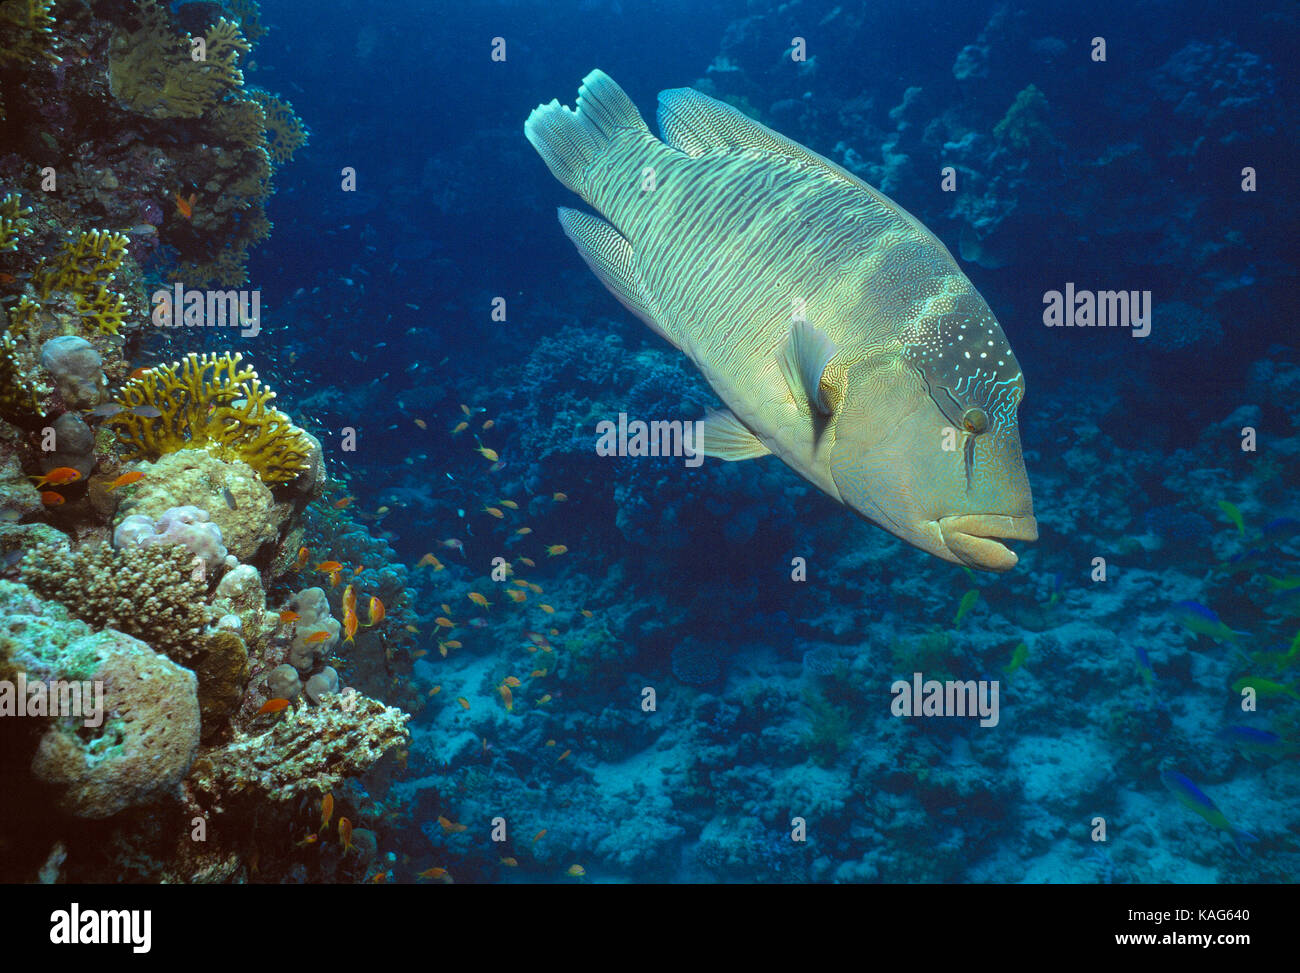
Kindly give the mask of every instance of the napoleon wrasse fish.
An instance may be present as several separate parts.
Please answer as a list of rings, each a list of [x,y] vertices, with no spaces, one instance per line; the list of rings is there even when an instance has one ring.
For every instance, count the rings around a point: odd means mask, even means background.
[[[998,539],[1036,540],[1037,528],[1018,435],[1017,410],[1025,388],[1022,373],[995,316],[939,240],[906,211],[850,173],[716,100],[684,87],[660,93],[658,118],[662,141],[651,133],[635,106],[617,84],[598,69],[583,79],[575,111],[553,101],[532,111],[524,132],[556,178],[601,214],[559,209],[560,225],[600,280],[625,306],[692,360],[728,408],[705,419],[702,452],[729,461],[774,454],[823,491],[912,545],[954,563],[995,571],[1014,567],[1018,557]]]

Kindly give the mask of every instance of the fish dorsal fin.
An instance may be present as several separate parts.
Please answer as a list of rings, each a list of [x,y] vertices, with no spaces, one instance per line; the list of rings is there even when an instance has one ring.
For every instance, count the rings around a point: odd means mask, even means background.
[[[770,450],[729,410],[710,410],[702,422],[701,433],[697,442],[697,449],[705,455],[729,461],[739,461],[769,454]]]
[[[909,223],[924,238],[942,248],[942,244],[929,230],[907,211],[848,170],[759,123],[732,106],[689,88],[677,88],[659,92],[657,119],[663,141],[693,158],[710,151],[759,151],[777,155],[862,191]]]
[[[778,361],[787,383],[802,411],[805,403],[821,415],[830,416],[832,408],[821,388],[823,375],[837,352],[836,346],[824,331],[802,320],[792,322],[789,336],[778,354]]]
[[[618,300],[664,339],[680,349],[681,345],[655,318],[651,299],[642,286],[636,271],[632,246],[611,224],[594,215],[562,206],[558,211],[562,229],[575,245],[583,259],[606,287]]]

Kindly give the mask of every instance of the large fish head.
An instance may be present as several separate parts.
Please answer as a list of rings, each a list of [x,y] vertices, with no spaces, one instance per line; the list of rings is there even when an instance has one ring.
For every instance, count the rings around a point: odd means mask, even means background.
[[[866,360],[848,367],[834,425],[829,470],[844,503],[914,546],[951,562],[991,571],[1009,570],[1019,559],[1002,540],[1037,540],[1037,527],[1018,434],[1017,410],[1024,393],[1024,378],[998,323],[977,293],[947,313],[924,320],[906,333],[901,352]]]

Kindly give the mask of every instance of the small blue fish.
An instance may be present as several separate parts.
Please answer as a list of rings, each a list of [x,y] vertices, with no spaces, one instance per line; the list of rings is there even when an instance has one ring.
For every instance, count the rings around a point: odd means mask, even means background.
[[[1197,601],[1188,600],[1176,603],[1171,611],[1176,621],[1184,627],[1195,633],[1205,635],[1217,641],[1235,644],[1238,636],[1249,636],[1249,633],[1234,631],[1221,621],[1214,611]]]
[[[1167,770],[1160,773],[1161,781],[1182,805],[1200,816],[1214,827],[1228,832],[1233,838],[1239,853],[1246,854],[1241,841],[1259,841],[1253,834],[1235,828],[1212,800],[1206,795],[1186,776],[1175,770]]]
[[[1242,725],[1233,724],[1225,727],[1218,735],[1220,739],[1244,751],[1269,754],[1279,756],[1300,755],[1300,746],[1286,741],[1279,735],[1273,732]]]
[[[1148,686],[1154,684],[1155,676],[1148,654],[1145,649],[1140,646],[1136,646],[1134,651],[1137,658],[1139,675]]]

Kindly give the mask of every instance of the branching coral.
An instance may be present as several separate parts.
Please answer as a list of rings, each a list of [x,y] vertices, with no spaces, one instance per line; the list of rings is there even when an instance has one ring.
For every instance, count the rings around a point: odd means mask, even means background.
[[[72,295],[78,312],[87,325],[94,325],[103,334],[117,334],[126,317],[127,305],[124,296],[108,288],[126,255],[129,238],[123,234],[92,229],[64,242],[59,254],[42,260],[33,277],[33,284],[40,299],[47,299],[57,292],[66,292]],[[39,305],[29,303],[28,313],[39,309]]]
[[[227,92],[243,86],[243,76],[238,66],[238,57],[252,48],[235,23],[221,18],[203,37],[203,59],[194,60],[195,42],[191,35],[179,36],[173,32],[167,10],[154,0],[142,0],[138,9],[141,28],[131,33],[120,32],[112,38],[109,60],[110,86],[115,97],[131,110],[155,118],[198,117],[218,102]]]
[[[130,457],[153,460],[182,449],[204,449],[227,461],[241,460],[257,471],[265,483],[290,483],[308,464],[311,445],[305,434],[291,423],[288,417],[268,405],[276,393],[261,385],[253,368],[239,366],[243,355],[190,355],[178,363],[155,367],[123,386],[116,400],[125,410],[109,420]],[[156,417],[137,415],[139,407],[155,407],[162,413]]]
[[[193,555],[181,546],[158,546],[114,551],[106,544],[73,552],[49,543],[31,548],[21,565],[22,581],[43,597],[62,603],[71,614],[97,628],[111,628],[138,638],[181,664],[187,664],[207,643],[203,632],[210,619],[206,584],[194,575]]]
[[[0,337],[0,418],[20,424],[40,414],[41,410],[35,390],[24,374],[15,356],[15,341],[8,332]]]
[[[265,114],[266,136],[266,149],[277,164],[282,164],[290,160],[298,149],[307,143],[309,133],[306,126],[288,102],[260,89],[248,89],[247,94],[260,104]]]
[[[319,706],[301,708],[277,720],[270,728],[255,734],[237,733],[230,745],[203,755],[195,762],[188,784],[200,793],[219,795],[251,787],[279,802],[304,794],[330,791],[346,777],[362,774],[389,749],[404,744],[410,737],[405,725],[410,715],[350,691],[322,696]]]
[[[0,202],[0,252],[16,250],[19,239],[31,233],[31,228],[27,218],[32,212],[31,207],[23,207],[20,198],[15,194],[7,194]]]
[[[267,33],[267,28],[262,24],[260,8],[255,0],[227,0],[226,6],[228,10],[237,20],[242,32],[251,43],[255,43]]]
[[[61,63],[62,59],[50,50],[55,20],[51,13],[55,0],[6,0],[0,4],[0,63],[11,62],[34,63],[38,57],[55,64]]]

